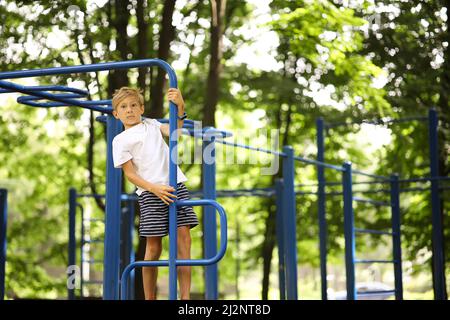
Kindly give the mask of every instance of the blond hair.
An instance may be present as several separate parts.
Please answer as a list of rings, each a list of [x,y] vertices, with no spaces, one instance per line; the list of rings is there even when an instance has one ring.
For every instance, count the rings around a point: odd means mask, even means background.
[[[122,100],[128,97],[133,96],[138,100],[141,105],[145,104],[144,103],[144,98],[142,94],[142,90],[141,89],[126,87],[122,87],[119,89],[115,90],[114,95],[113,93],[112,104],[114,111]]]

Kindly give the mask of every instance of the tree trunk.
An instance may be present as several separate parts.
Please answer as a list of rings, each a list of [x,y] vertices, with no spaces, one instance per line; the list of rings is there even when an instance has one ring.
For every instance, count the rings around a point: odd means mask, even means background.
[[[169,57],[170,45],[175,36],[175,29],[172,25],[172,19],[176,0],[166,0],[164,4],[158,50],[158,58],[168,62]],[[150,118],[162,118],[164,114],[163,110],[164,92],[163,92],[166,79],[166,74],[163,69],[159,68],[157,72],[157,75],[152,84],[151,91],[151,108],[145,112]]]
[[[127,30],[130,14],[127,6],[131,3],[127,0],[114,0],[114,10],[115,14],[113,18],[112,14],[111,12],[110,19],[110,26],[113,26],[115,29],[117,34],[116,41],[116,47],[119,54],[120,60],[124,61],[128,60],[129,48]],[[128,74],[126,69],[122,69],[118,70],[110,71],[108,75],[108,96],[111,97],[115,90],[121,87],[130,85],[129,84]]]
[[[138,30],[137,39],[137,59],[145,59],[149,57],[149,53],[148,38],[148,24],[146,15],[147,1],[143,0],[137,0],[136,13]],[[147,84],[148,72],[149,68],[138,68],[138,87],[143,90],[143,95],[145,99],[145,106],[149,105],[149,101],[147,98]]]
[[[209,69],[206,92],[206,100],[203,109],[203,126],[215,126],[215,115],[220,89],[220,75],[222,68],[221,61],[223,54],[223,42],[224,22],[224,18],[226,7],[226,0],[211,0],[211,27],[210,54]]]

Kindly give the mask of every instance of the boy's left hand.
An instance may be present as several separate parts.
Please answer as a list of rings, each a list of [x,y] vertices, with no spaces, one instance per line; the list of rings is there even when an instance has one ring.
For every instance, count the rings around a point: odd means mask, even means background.
[[[176,88],[169,88],[167,95],[169,101],[171,101],[177,105],[179,111],[180,110],[184,109],[184,101],[180,90]]]

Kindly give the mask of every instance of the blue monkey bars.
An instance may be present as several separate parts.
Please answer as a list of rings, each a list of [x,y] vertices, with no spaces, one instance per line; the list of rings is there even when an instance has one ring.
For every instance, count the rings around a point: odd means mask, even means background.
[[[84,97],[84,93],[78,92],[72,88],[57,88],[50,86],[34,87],[21,85],[3,80],[33,77],[114,70],[156,66],[165,70],[169,78],[169,85],[172,89],[177,87],[177,80],[174,70],[166,62],[159,59],[145,59],[74,66],[6,72],[0,73],[0,86],[1,92],[17,92],[32,96],[20,98],[20,102],[35,106],[45,107],[66,106],[75,106],[98,111],[108,114],[107,119],[107,171],[106,204],[104,263],[104,276],[103,299],[119,299],[119,269],[120,261],[119,257],[120,239],[120,217],[118,213],[120,209],[121,181],[121,170],[115,169],[112,162],[112,139],[123,130],[121,123],[112,116],[112,108],[109,101],[103,100],[91,101],[79,100]],[[169,299],[176,299],[176,282],[177,274],[176,265],[177,245],[176,222],[176,202],[169,205],[169,234],[170,240],[169,263]],[[177,127],[177,109],[175,104],[170,100],[169,105],[169,122],[170,132],[169,147],[170,153],[169,176],[169,183],[176,191],[177,187],[177,135],[173,134]],[[62,91],[70,93],[54,94],[48,91]],[[42,99],[53,101],[45,103],[35,102]],[[71,240],[69,246],[74,246]]]

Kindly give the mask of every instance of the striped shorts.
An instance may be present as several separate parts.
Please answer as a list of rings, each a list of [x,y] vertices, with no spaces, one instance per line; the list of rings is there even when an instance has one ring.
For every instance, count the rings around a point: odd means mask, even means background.
[[[162,200],[152,193],[147,191],[143,191],[140,196],[139,194],[138,201],[140,209],[139,234],[142,237],[160,237],[168,235],[169,223],[169,206],[162,201]],[[199,224],[198,218],[197,217],[191,206],[182,206],[177,208],[177,227],[184,226],[188,226],[192,228]],[[184,183],[177,183],[177,200],[189,200],[189,192]]]

